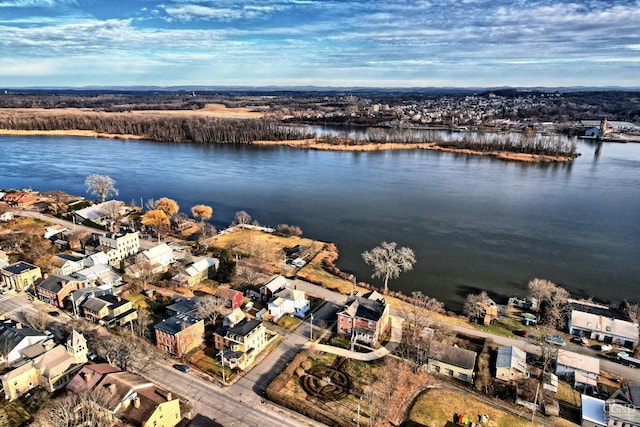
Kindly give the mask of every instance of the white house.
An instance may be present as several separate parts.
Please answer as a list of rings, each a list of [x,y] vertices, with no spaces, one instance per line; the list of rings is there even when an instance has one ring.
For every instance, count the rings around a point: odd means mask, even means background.
[[[589,356],[573,352],[567,350],[559,349],[556,361],[556,369],[555,373],[560,377],[573,379],[575,387],[586,386],[597,387],[597,379],[600,372],[600,360],[594,357]]]
[[[21,352],[26,348],[43,341],[47,340],[48,336],[31,328],[23,326],[21,323],[8,319],[0,321],[0,348],[4,349],[0,357],[0,361],[10,364],[22,358]]]
[[[291,314],[297,317],[304,317],[310,307],[310,302],[305,297],[305,291],[286,288],[274,294],[273,299],[268,304],[269,313],[276,318],[278,318],[286,314]]]
[[[73,276],[82,281],[83,281],[85,287],[100,287],[101,289],[105,289],[120,285],[122,278],[117,273],[113,272],[109,266],[100,264],[97,264],[74,273]]]
[[[603,342],[634,349],[638,344],[640,330],[638,324],[631,321],[626,313],[616,310],[612,310],[605,306],[581,301],[569,300],[572,304],[572,308],[568,324],[569,331],[572,335],[576,335]]]
[[[81,270],[85,267],[84,262],[84,258],[76,255],[63,253],[53,255],[51,263],[54,268],[53,273],[60,275],[71,275],[71,274]]]
[[[112,220],[127,212],[123,202],[114,200],[111,200],[74,211],[74,221],[78,223],[82,223],[89,221],[99,225],[105,226],[109,225]]]
[[[130,232],[110,233],[103,235],[98,235],[99,244],[105,249],[109,262],[110,265],[115,265],[129,256],[137,254],[139,250],[139,235],[137,231],[128,231]]]
[[[85,267],[91,267],[97,265],[109,265],[109,259],[106,253],[102,251],[98,251],[89,255],[84,258],[84,263]]]
[[[267,283],[260,288],[260,292],[262,300],[266,302],[272,299],[275,293],[285,288],[292,287],[287,279],[283,276],[279,275],[274,275],[276,276],[271,277]]]
[[[499,346],[496,361],[496,378],[505,381],[516,380],[529,377],[526,361],[526,352],[514,346]]]
[[[146,260],[152,265],[158,265],[163,267],[167,267],[172,264],[175,260],[174,252],[172,248],[165,243],[163,243],[142,252],[142,254]]]

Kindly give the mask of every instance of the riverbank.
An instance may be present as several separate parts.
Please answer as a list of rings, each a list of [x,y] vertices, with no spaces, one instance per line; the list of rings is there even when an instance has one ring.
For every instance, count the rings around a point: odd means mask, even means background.
[[[286,146],[294,148],[298,148],[331,151],[360,152],[368,152],[388,150],[409,150],[418,149],[447,152],[470,155],[493,157],[502,160],[533,163],[571,162],[576,157],[568,156],[561,156],[518,153],[503,151],[484,151],[451,147],[443,147],[434,142],[424,143],[364,143],[352,144],[348,142],[339,143],[335,144],[323,142],[313,139],[303,139],[305,140],[285,141],[254,141],[253,145],[274,146]]]
[[[156,141],[211,143],[219,141],[259,145],[285,146],[296,148],[330,151],[360,152],[390,150],[414,150],[419,149],[448,152],[467,155],[493,157],[501,160],[531,163],[564,163],[573,161],[578,154],[564,150],[550,150],[559,154],[543,154],[523,153],[518,151],[550,151],[546,148],[514,146],[509,141],[487,146],[482,142],[455,146],[450,143],[435,140],[406,143],[393,142],[393,138],[384,142],[336,138],[320,138],[300,139],[308,135],[291,128],[279,126],[277,121],[264,120],[264,113],[247,107],[229,108],[221,104],[207,104],[204,108],[193,110],[135,110],[123,112],[109,112],[78,108],[45,109],[41,108],[6,108],[0,109],[5,122],[0,123],[0,135],[75,136],[131,140],[146,139]],[[225,121],[213,125],[216,129],[205,120]],[[240,126],[236,119],[243,121]]]
[[[310,139],[305,140],[283,141],[254,141],[252,145],[271,146],[285,146],[293,148],[332,151],[357,152],[369,152],[389,150],[409,150],[418,149],[447,152],[469,155],[494,157],[501,160],[531,163],[557,163],[570,162],[575,159],[570,156],[557,156],[517,153],[505,151],[483,151],[440,146],[435,143],[365,143],[351,144],[347,142],[339,144],[333,144]],[[63,130],[14,130],[0,129],[0,135],[15,136],[74,136],[130,140],[144,140],[149,138],[139,135],[127,134],[107,133],[88,130],[69,129]]]

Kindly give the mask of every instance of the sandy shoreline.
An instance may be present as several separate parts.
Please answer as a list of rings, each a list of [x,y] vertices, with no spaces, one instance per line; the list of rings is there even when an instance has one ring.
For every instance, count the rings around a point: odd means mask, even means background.
[[[532,163],[569,162],[575,159],[570,156],[556,156],[516,153],[504,151],[483,151],[440,146],[435,143],[378,143],[356,144],[332,144],[320,142],[314,140],[308,139],[306,140],[284,141],[255,141],[252,143],[256,145],[273,146],[286,146],[295,148],[299,148],[332,151],[361,152],[366,152],[388,150],[409,150],[420,149],[470,155],[494,157],[502,160]]]

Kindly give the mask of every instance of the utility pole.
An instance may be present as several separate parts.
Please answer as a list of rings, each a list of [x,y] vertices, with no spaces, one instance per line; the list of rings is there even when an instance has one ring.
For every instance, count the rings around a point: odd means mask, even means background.
[[[224,353],[222,348],[219,353],[218,353],[221,357],[222,375],[223,383],[226,383],[225,375],[224,360]]]
[[[536,410],[537,401],[538,397],[539,388],[540,384],[540,381],[538,381],[536,389],[536,391],[533,408],[532,412],[531,421],[533,423]]]
[[[313,341],[313,322],[314,318],[313,313],[311,313],[310,318],[310,341]]]

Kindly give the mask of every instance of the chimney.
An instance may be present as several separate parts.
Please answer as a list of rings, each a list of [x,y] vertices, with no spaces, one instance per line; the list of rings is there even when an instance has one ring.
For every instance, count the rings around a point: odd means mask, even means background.
[[[84,372],[84,378],[86,383],[88,384],[91,380],[93,376],[93,371],[89,371],[91,370]]]
[[[167,393],[166,397],[167,401],[171,401],[172,400],[172,396],[171,392],[167,392]]]
[[[19,322],[17,322],[15,326],[16,329],[22,329],[22,324]]]
[[[138,409],[140,406],[140,398],[138,397],[136,397],[133,402],[134,408]]]
[[[110,384],[108,384],[108,389],[110,393],[110,394],[114,395],[116,391],[116,385],[112,383]]]

